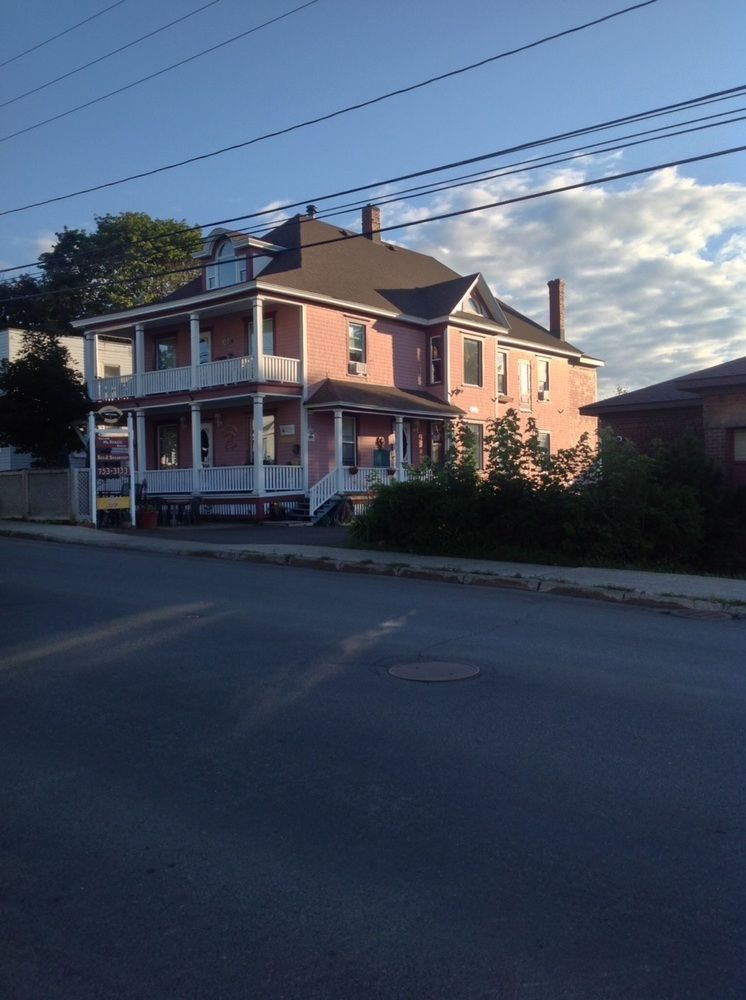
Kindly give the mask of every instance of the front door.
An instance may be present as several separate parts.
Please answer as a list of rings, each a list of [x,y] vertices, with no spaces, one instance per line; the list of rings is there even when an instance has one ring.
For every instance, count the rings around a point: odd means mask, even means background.
[[[213,426],[211,422],[204,422],[201,427],[201,456],[202,468],[213,467]]]
[[[412,464],[412,426],[410,421],[403,421],[402,428],[402,464]]]

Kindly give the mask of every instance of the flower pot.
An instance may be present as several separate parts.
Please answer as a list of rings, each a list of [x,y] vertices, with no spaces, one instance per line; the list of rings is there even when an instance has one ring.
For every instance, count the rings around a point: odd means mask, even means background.
[[[137,527],[141,529],[153,529],[157,527],[158,523],[159,514],[158,510],[148,509],[141,509],[137,511]]]

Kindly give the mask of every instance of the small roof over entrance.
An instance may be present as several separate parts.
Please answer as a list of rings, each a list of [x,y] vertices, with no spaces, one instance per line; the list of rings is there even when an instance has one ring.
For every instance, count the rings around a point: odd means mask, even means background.
[[[373,412],[436,419],[452,418],[462,415],[464,411],[456,406],[445,403],[425,391],[409,389],[405,390],[390,386],[352,383],[344,380],[326,379],[306,402],[307,409],[320,410],[343,409],[347,411]]]

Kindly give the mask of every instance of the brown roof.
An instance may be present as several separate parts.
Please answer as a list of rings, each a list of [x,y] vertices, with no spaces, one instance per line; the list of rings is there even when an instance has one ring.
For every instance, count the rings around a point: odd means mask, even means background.
[[[589,415],[602,415],[636,409],[669,408],[701,405],[701,394],[709,390],[736,387],[746,387],[746,356],[737,359],[658,383],[627,393],[623,393],[602,401],[582,407],[580,412]]]
[[[576,348],[571,344],[552,335],[547,329],[502,301],[499,301],[509,323],[509,331],[508,336],[534,344],[555,350],[559,349],[582,356],[583,352]]]
[[[294,291],[315,293],[346,302],[397,312],[426,320],[453,314],[474,284],[494,316],[494,320],[468,313],[456,313],[460,318],[491,323],[498,337],[508,328],[508,335],[537,346],[581,356],[583,352],[551,335],[548,330],[492,295],[484,278],[478,272],[464,277],[433,257],[380,240],[373,240],[314,218],[297,215],[263,235],[265,241],[289,249],[277,254],[260,274],[258,280]],[[198,277],[161,301],[173,301],[199,294],[201,287]]]
[[[746,386],[746,356],[680,377],[676,381],[679,388],[698,392],[709,389],[728,388],[732,386]]]
[[[689,406],[697,406],[701,402],[697,396],[678,387],[679,379],[671,379],[630,392],[621,393],[607,399],[581,407],[580,412],[587,415],[601,415],[635,409],[666,408]]]
[[[342,407],[347,410],[363,410],[424,417],[452,417],[464,414],[460,408],[443,402],[425,391],[408,389],[404,390],[389,386],[330,379],[326,379],[306,402],[306,406],[311,409],[328,409],[336,407]]]
[[[425,318],[450,312],[457,305],[465,279],[434,258],[382,241],[372,240],[312,218],[297,216],[265,234],[263,238],[269,242],[290,248],[287,253],[279,253],[260,275],[260,280],[292,289],[326,295],[332,298],[388,310],[393,309]]]

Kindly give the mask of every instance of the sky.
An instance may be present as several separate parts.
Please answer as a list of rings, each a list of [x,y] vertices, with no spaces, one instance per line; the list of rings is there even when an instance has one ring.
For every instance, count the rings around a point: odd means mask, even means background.
[[[115,0],[27,0],[0,12],[0,106],[0,268],[33,262],[64,226],[94,229],[96,216],[130,210],[205,224],[287,203],[319,201],[325,194],[480,155],[743,84],[746,12],[744,0],[662,0],[603,23],[348,114],[200,162],[31,209],[17,209],[254,138],[505,52],[629,6],[628,0],[523,0],[519,4],[493,0],[376,0],[321,0],[142,84],[55,121],[12,135],[189,57],[300,6],[305,0],[159,0],[124,0],[104,14],[23,56],[24,51],[111,5]],[[481,271],[498,297],[546,324],[548,279],[561,276],[567,283],[567,336],[572,343],[606,362],[599,379],[600,396],[634,388],[746,354],[746,153],[742,152],[387,233],[385,238],[437,256],[460,273]],[[386,204],[399,185],[384,184],[369,195],[382,203],[384,225],[396,225],[746,144],[744,121],[504,176],[417,198],[408,195]],[[746,95],[692,112],[607,133],[611,137],[718,112],[746,115]],[[489,166],[495,172],[528,157],[568,150],[582,140],[569,141],[438,175],[444,179]],[[183,21],[106,59],[101,57],[179,18]],[[359,228],[358,208],[333,216],[340,225]],[[93,60],[99,62],[26,96],[22,95]],[[325,211],[354,199],[343,198],[319,203]]]

